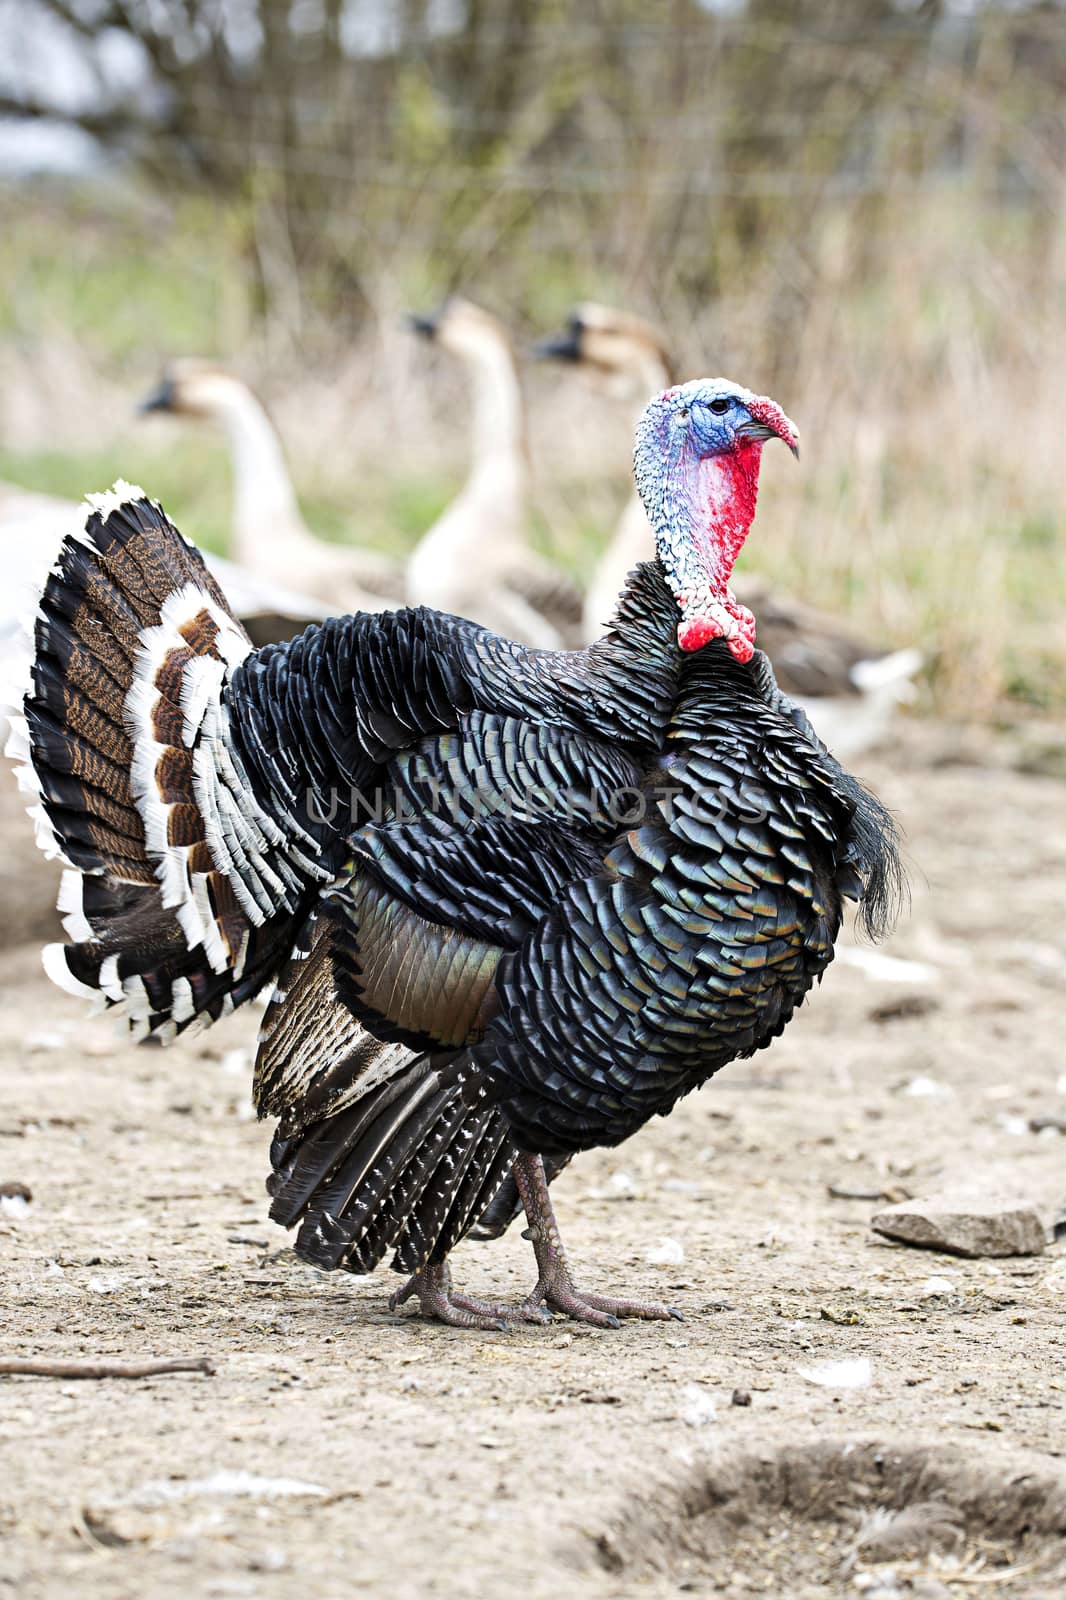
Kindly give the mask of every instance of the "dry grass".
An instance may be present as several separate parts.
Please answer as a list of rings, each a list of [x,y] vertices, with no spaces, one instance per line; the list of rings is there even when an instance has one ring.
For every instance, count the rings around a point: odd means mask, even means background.
[[[927,703],[942,713],[990,718],[1066,707],[1065,453],[1060,443],[1066,332],[1055,310],[1062,268],[1062,219],[987,214],[959,195],[916,199],[879,255],[876,274],[862,270],[860,222],[842,215],[829,229],[787,352],[769,347],[759,311],[768,285],[754,272],[746,292],[692,314],[673,307],[672,329],[684,372],[723,371],[761,388],[769,371],[785,372],[776,391],[804,434],[802,468],[768,457],[760,519],[744,561],[788,589],[897,644],[917,642],[928,655]],[[217,546],[225,542],[227,477],[224,453],[210,436],[136,422],[133,405],[165,354],[194,351],[234,358],[267,397],[286,440],[310,522],[331,536],[406,549],[437,512],[462,473],[466,413],[457,375],[402,331],[403,272],[380,276],[377,321],[338,357],[336,338],[312,327],[299,354],[278,328],[255,323],[238,254],[198,211],[179,216],[148,252],[130,245],[130,220],[115,229],[81,217],[72,234],[61,207],[5,233],[0,266],[17,289],[0,330],[0,475],[74,495],[120,472],[151,485],[192,533]],[[536,537],[577,574],[586,574],[626,492],[631,413],[558,370],[528,369],[526,380],[537,479]],[[574,277],[575,298],[598,287]],[[488,281],[484,297],[499,305],[498,285]]]

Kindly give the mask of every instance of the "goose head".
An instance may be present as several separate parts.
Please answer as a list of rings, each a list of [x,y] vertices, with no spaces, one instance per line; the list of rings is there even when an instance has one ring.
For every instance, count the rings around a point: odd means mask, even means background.
[[[509,336],[503,324],[490,313],[461,296],[452,295],[436,310],[430,313],[411,313],[407,321],[413,331],[459,358],[474,362],[503,351],[510,357],[511,345]]]
[[[216,420],[230,411],[248,393],[242,381],[215,363],[197,358],[184,358],[168,364],[159,383],[140,403],[138,409],[141,414],[162,413],[209,420]]]
[[[575,307],[564,330],[538,342],[533,351],[536,358],[572,362],[602,390],[620,399],[644,399],[649,392],[666,387],[674,378],[673,362],[662,337],[652,325],[642,319],[594,302],[586,302]]]

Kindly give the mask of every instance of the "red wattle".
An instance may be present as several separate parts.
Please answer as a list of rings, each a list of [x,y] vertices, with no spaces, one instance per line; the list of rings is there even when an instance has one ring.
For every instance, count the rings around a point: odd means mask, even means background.
[[[721,626],[712,620],[704,617],[698,617],[681,622],[678,627],[678,644],[683,651],[694,651],[699,649],[721,635]]]
[[[680,622],[677,633],[679,647],[686,652],[696,651],[712,641],[723,636],[723,628],[717,619],[704,616],[697,616]],[[737,632],[726,640],[730,652],[737,661],[743,664],[751,660],[754,653],[754,628],[751,633]]]

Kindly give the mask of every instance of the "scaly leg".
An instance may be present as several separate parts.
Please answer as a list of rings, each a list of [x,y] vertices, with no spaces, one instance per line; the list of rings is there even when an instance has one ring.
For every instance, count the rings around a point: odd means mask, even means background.
[[[663,1304],[613,1298],[580,1292],[574,1284],[551,1202],[542,1157],[524,1154],[517,1157],[513,1171],[529,1225],[526,1235],[532,1240],[539,1273],[538,1282],[522,1309],[534,1309],[542,1303],[575,1319],[602,1327],[619,1327],[619,1318],[630,1317],[648,1320],[683,1320],[679,1311]]]

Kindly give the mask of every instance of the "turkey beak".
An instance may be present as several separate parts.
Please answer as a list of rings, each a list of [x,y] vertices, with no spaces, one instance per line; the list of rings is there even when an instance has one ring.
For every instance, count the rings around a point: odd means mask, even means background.
[[[767,440],[767,438],[779,438],[791,451],[799,462],[799,438],[792,432],[785,434],[775,427],[768,426],[768,422],[742,422],[736,431],[736,437],[746,440]]]
[[[582,327],[578,319],[573,319],[565,332],[542,339],[533,346],[532,353],[536,359],[549,359],[579,362],[582,356],[581,343]]]
[[[766,397],[754,397],[747,405],[749,419],[739,425],[736,432],[740,439],[750,441],[762,441],[777,438],[784,442],[795,458],[799,458],[799,431],[777,403]]]
[[[754,420],[739,425],[736,429],[736,436],[745,441],[765,441],[776,438],[781,438],[795,458],[799,460],[799,447],[798,438],[793,434],[788,435],[769,425]]]
[[[137,407],[139,414],[148,414],[154,412],[169,412],[176,409],[176,386],[173,379],[167,376],[162,379],[157,388],[142,400]]]
[[[409,329],[424,338],[431,341],[435,339],[438,332],[440,320],[440,312],[430,314],[414,313],[408,313],[406,320]]]

